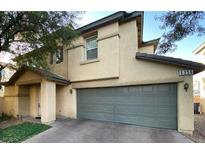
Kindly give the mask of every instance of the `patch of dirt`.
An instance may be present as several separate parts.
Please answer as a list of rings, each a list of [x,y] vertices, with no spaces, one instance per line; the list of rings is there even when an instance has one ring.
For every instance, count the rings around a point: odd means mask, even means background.
[[[1,122],[0,123],[0,129],[3,129],[10,126],[22,123],[24,121],[20,120],[19,120],[15,118],[11,118],[11,119]]]
[[[194,131],[192,136],[190,135],[183,134],[195,142],[200,143],[205,143],[205,114],[201,115],[194,115]]]

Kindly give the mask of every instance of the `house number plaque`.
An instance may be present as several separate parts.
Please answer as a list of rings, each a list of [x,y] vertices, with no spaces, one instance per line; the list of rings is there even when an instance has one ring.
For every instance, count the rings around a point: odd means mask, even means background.
[[[189,69],[187,70],[179,70],[178,72],[179,76],[190,76],[194,74],[194,71]]]

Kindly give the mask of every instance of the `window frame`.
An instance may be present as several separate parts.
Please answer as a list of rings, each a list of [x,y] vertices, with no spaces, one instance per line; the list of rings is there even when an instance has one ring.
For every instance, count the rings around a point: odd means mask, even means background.
[[[62,63],[64,59],[64,54],[62,49],[58,49],[58,51],[55,53],[55,56],[56,56],[56,64]],[[59,54],[59,55],[58,55]],[[59,57],[58,57],[59,56]]]
[[[96,34],[94,35],[93,35],[89,37],[85,38],[85,60],[88,61],[98,59],[98,44],[97,37],[98,39],[97,34]],[[88,50],[87,49],[87,40],[92,39],[92,38],[96,38],[97,45],[96,48],[92,48]],[[87,52],[87,51],[94,50],[92,49],[97,49],[97,54],[96,58],[90,59],[88,59]]]
[[[50,58],[50,62],[51,66],[53,64],[59,64],[63,62],[64,60],[64,51],[61,49],[57,49],[59,50],[53,53],[52,52]],[[62,58],[58,59],[57,53],[58,54],[59,53],[61,57],[62,55]]]

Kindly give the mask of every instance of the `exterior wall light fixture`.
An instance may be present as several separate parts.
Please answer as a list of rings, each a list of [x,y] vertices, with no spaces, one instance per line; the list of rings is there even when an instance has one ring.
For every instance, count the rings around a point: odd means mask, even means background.
[[[70,89],[70,94],[72,94],[72,89]]]
[[[189,89],[189,84],[187,83],[185,83],[184,85],[184,89],[187,93],[188,87]]]

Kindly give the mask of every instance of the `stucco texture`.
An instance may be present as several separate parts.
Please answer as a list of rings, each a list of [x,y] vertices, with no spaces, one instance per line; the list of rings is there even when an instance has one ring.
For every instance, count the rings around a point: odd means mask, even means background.
[[[75,118],[77,117],[76,108],[77,106],[76,101],[77,103],[76,98],[76,91],[74,88],[73,90],[71,86],[57,86],[56,91],[56,114],[58,115],[67,117],[71,118]]]
[[[0,96],[0,115],[3,111],[3,101],[4,101],[2,96],[1,98]]]
[[[41,121],[44,123],[48,123],[52,122],[56,120],[56,84],[53,82],[47,81],[43,79],[43,81],[41,83],[41,103],[40,101],[41,105]]]

